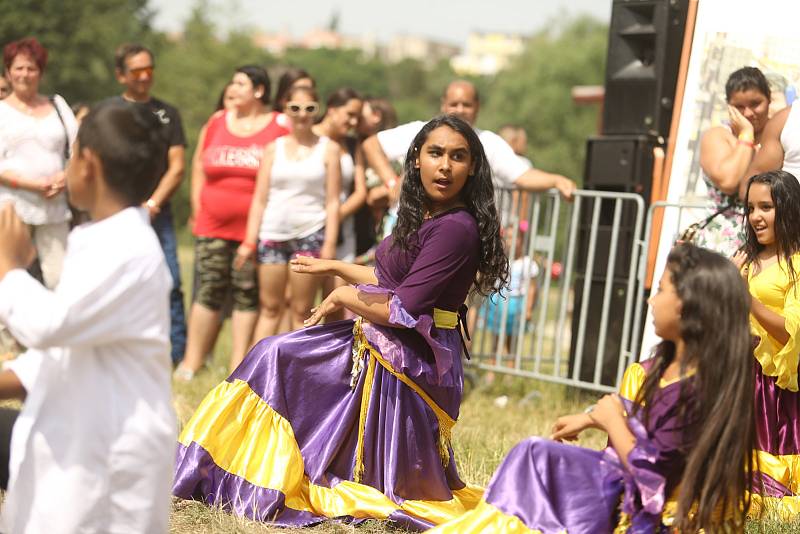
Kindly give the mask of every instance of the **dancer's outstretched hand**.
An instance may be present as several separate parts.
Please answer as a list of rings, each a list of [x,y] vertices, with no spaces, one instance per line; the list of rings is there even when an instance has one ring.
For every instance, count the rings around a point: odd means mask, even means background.
[[[290,268],[293,272],[318,275],[332,275],[336,274],[333,268],[334,264],[331,260],[314,258],[314,257],[300,255],[290,259]]]
[[[584,430],[593,426],[593,422],[588,414],[583,413],[571,415],[563,416],[557,419],[552,429],[550,439],[557,441],[567,440],[568,441],[575,441],[580,433]]]
[[[337,291],[343,288],[339,288],[334,291],[316,307],[311,310],[311,316],[304,321],[304,326],[308,327],[316,325],[320,323],[324,317],[341,309],[342,305],[338,297]]]

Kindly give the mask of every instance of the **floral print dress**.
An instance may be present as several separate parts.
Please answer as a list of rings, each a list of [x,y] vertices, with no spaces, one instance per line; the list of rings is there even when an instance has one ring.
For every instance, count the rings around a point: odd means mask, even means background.
[[[704,173],[703,179],[707,187],[709,199],[705,217],[710,217],[727,206],[728,208],[714,217],[705,227],[697,233],[695,240],[696,245],[719,253],[730,258],[744,243],[744,204],[734,195],[727,195],[720,190],[715,185]]]

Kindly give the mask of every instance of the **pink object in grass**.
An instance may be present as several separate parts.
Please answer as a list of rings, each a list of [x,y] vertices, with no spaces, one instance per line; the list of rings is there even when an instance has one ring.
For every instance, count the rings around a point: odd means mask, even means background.
[[[563,271],[563,266],[561,262],[555,262],[552,263],[551,270],[551,275],[553,280],[558,280]]]

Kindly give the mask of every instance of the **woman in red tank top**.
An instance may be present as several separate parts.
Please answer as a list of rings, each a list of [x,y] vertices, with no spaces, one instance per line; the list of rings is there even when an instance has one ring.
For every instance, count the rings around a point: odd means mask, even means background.
[[[187,380],[191,379],[216,341],[221,308],[226,294],[229,290],[233,295],[231,369],[235,368],[251,345],[253,331],[258,315],[258,292],[254,264],[249,264],[240,269],[233,269],[233,261],[237,248],[243,240],[257,173],[264,147],[276,138],[286,134],[288,130],[275,121],[276,114],[268,110],[270,82],[266,72],[262,67],[244,66],[236,70],[230,85],[234,108],[216,112],[201,130],[193,160],[191,188],[192,227],[196,237],[195,272],[199,280],[195,299],[191,308],[185,357],[176,370],[176,378]]]

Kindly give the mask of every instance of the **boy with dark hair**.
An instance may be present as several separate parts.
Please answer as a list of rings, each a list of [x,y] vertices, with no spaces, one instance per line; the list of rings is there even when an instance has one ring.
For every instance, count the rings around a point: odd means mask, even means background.
[[[112,97],[112,101],[129,103],[147,110],[155,115],[159,122],[161,132],[169,149],[158,161],[157,173],[159,178],[152,190],[147,192],[143,204],[149,211],[152,224],[163,250],[173,281],[170,297],[171,341],[171,357],[174,364],[183,359],[186,342],[186,325],[180,271],[177,255],[177,245],[170,199],[180,185],[184,172],[184,158],[186,142],[180,114],[176,108],[149,94],[154,80],[153,75],[155,66],[152,52],[145,46],[138,44],[122,44],[115,53],[115,72],[117,80],[125,89],[121,95]]]
[[[0,398],[25,398],[25,405],[14,426],[11,442],[9,487],[3,506],[4,533],[140,532],[165,533],[168,527],[176,422],[171,402],[168,338],[170,276],[157,239],[141,204],[158,180],[157,163],[165,151],[156,117],[143,109],[123,104],[103,103],[90,112],[81,125],[66,176],[71,204],[89,213],[92,221],[79,226],[70,233],[61,281],[55,290],[48,290],[24,271],[34,253],[28,232],[10,204],[0,208],[0,320],[29,350],[0,371]]]

